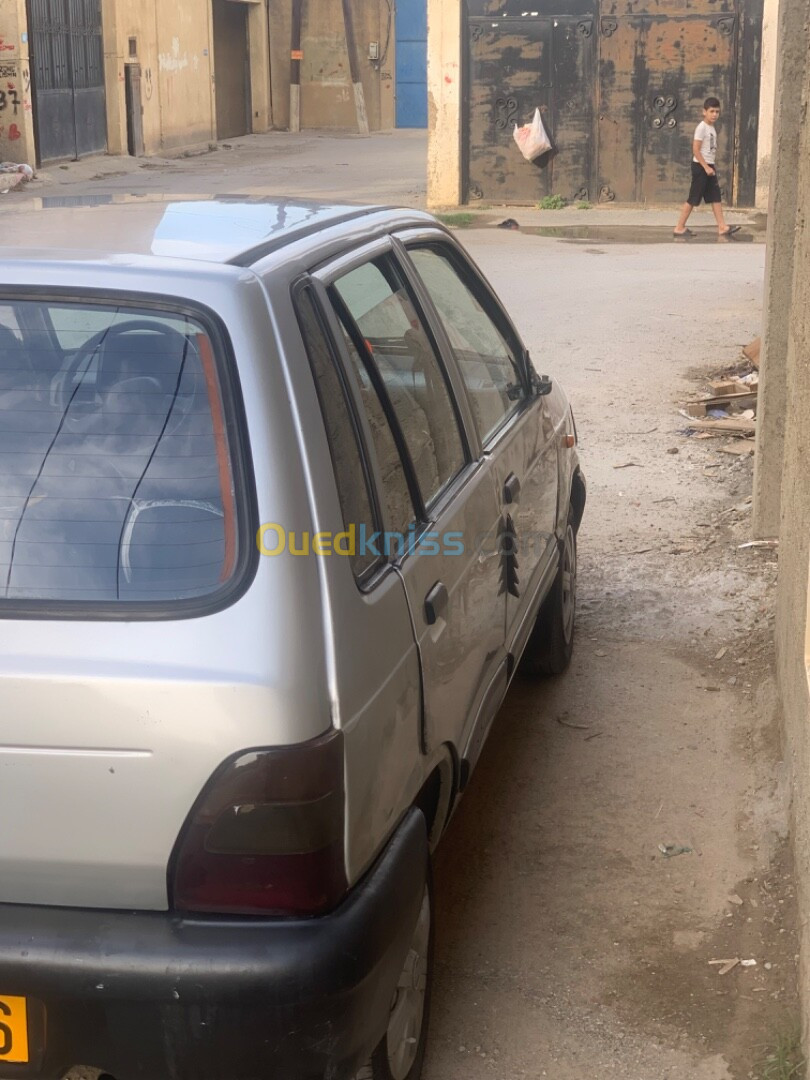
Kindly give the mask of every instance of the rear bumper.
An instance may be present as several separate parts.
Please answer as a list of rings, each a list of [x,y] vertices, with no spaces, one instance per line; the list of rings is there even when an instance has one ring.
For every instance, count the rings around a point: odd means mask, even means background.
[[[0,1063],[2,1076],[54,1080],[75,1064],[95,1066],[122,1080],[314,1080],[350,1077],[365,1061],[385,1029],[391,1001],[421,905],[427,866],[427,847],[423,815],[412,810],[373,869],[336,912],[318,919],[281,921],[184,919],[161,913],[126,913],[0,905],[0,993],[29,998],[31,1061],[27,1067]]]

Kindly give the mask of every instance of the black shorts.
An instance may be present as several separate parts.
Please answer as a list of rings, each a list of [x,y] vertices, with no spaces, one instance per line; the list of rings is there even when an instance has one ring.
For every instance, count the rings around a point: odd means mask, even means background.
[[[700,163],[692,161],[692,180],[687,202],[694,207],[699,206],[702,200],[707,204],[721,202],[721,193],[718,179],[716,175],[709,175]]]

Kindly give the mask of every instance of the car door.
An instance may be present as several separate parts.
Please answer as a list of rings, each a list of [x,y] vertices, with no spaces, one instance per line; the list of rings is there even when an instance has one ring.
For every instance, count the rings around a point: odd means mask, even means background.
[[[458,406],[457,393],[403,270],[388,243],[334,265],[322,276],[364,426],[386,528],[385,536],[375,538],[375,546],[394,564],[405,585],[422,666],[424,711],[423,748],[430,752],[443,743],[463,746],[469,727],[482,717],[491,720],[508,684],[498,546],[500,514],[492,469],[471,448],[466,424]]]
[[[484,457],[491,466],[502,513],[502,572],[505,595],[505,639],[507,651],[519,655],[532,628],[538,597],[544,593],[556,568],[557,546],[555,537],[558,473],[556,440],[544,393],[550,389],[549,380],[533,380],[527,352],[494,293],[462,250],[443,233],[424,231],[404,235],[403,243],[428,307],[441,325],[445,348],[449,349],[466,391]]]

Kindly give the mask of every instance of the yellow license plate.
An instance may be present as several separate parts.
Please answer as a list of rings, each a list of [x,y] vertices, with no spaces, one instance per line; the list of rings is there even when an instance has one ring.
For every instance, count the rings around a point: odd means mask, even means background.
[[[29,1058],[27,1012],[26,998],[20,997],[0,996],[0,1062],[15,1063],[27,1063]]]

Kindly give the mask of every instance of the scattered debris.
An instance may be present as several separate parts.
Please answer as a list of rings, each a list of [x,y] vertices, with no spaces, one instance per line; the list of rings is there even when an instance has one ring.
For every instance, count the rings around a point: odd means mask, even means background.
[[[520,226],[518,222],[513,218],[508,218],[503,221],[496,226],[501,229],[515,230],[519,230]]]
[[[632,467],[645,467],[639,463],[631,461],[621,464],[615,465],[612,467],[617,470]]]
[[[13,189],[30,181],[35,178],[35,173],[32,167],[26,164],[22,164],[11,162],[2,162],[0,165],[0,193],[4,194]]]
[[[742,349],[743,356],[752,363],[755,368],[759,369],[760,364],[761,346],[761,337],[757,337]]]
[[[679,453],[680,452],[678,447],[670,447],[666,452],[671,455],[675,455]]]
[[[692,847],[659,843],[658,849],[665,858],[671,858],[685,854],[689,854],[693,853]]]
[[[562,716],[557,716],[556,719],[559,724],[567,728],[578,730],[589,730],[591,725],[581,725],[568,722]]]
[[[744,903],[743,899],[736,893],[732,893],[728,898],[729,902],[737,906],[742,906]]]
[[[700,432],[727,433],[741,435],[753,435],[756,430],[755,420],[739,416],[722,419],[693,419],[689,426]]]
[[[747,457],[753,455],[755,451],[754,444],[747,440],[717,448],[720,453],[742,457]]]
[[[718,975],[721,976],[727,974],[741,963],[740,958],[733,958],[731,959],[716,959],[708,961],[709,966],[719,966]]]
[[[775,548],[779,546],[779,539],[769,539],[767,540],[757,540],[751,541],[738,545],[736,549],[740,550],[754,548]]]
[[[601,736],[604,732],[599,731],[585,736],[584,741],[589,741],[596,738]]]
[[[715,656],[715,660],[722,660],[728,651],[728,647],[722,647]]]
[[[757,960],[752,958],[753,959],[740,960],[741,966],[748,968],[757,966]]]

